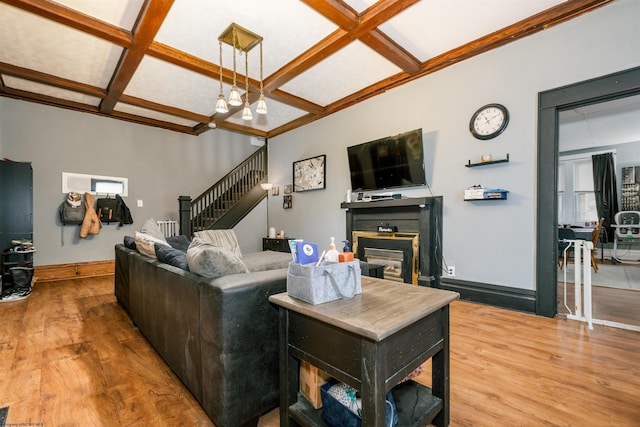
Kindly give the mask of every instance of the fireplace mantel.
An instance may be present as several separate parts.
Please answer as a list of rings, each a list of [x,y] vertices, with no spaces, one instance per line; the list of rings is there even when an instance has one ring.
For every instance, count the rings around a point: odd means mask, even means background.
[[[428,197],[393,199],[380,200],[367,202],[343,202],[340,207],[346,210],[346,230],[350,240],[353,241],[353,231],[377,231],[379,226],[391,226],[399,233],[416,233],[420,234],[419,251],[419,273],[418,284],[424,286],[439,287],[440,283],[442,252],[442,196]]]

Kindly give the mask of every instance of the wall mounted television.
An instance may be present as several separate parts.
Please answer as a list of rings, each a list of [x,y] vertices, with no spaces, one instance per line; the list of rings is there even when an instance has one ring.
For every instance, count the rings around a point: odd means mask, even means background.
[[[393,136],[387,137],[353,146],[347,147],[351,186],[352,191],[363,191],[384,190],[394,188],[410,187],[426,185],[426,178],[425,174],[422,129],[418,129]]]

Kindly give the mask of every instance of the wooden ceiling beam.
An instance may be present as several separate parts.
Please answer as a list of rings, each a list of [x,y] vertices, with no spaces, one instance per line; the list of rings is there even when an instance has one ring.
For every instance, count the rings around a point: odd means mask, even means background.
[[[270,92],[269,98],[296,108],[309,112],[316,114],[324,111],[324,107],[302,98],[296,96],[284,91],[278,89]]]
[[[352,9],[338,1],[334,0],[328,2],[307,0],[305,3],[324,16],[342,27],[265,79],[264,83],[266,90],[272,90],[284,84],[344,47],[356,39],[364,38],[363,42],[405,71],[415,74],[420,68],[420,62],[407,51],[392,41],[381,32],[377,30],[377,26],[385,22],[420,0],[381,0],[358,16]]]
[[[149,47],[147,54],[161,60],[206,76],[218,80],[220,71],[219,66],[195,56],[158,42],[152,42]],[[223,69],[223,80],[232,82],[233,74],[232,70]]]
[[[422,71],[414,77],[420,77],[488,51],[507,44],[571,19],[577,16],[604,5],[614,0],[569,0],[564,3],[541,12],[495,32],[482,37],[425,61],[422,65]]]
[[[2,95],[17,99],[26,100],[37,103],[52,106],[61,107],[67,109],[83,112],[93,113],[97,113],[98,109],[93,105],[72,101],[37,93],[6,87],[5,87]]]
[[[40,0],[0,0],[4,3],[53,21],[111,42],[123,47],[128,48],[133,40],[130,32],[72,9],[66,7],[52,1]]]
[[[107,91],[107,96],[102,102],[100,106],[101,112],[109,114],[113,109],[118,100],[123,93],[147,51],[170,9],[174,0],[150,0],[143,12],[137,28],[135,28],[133,42],[129,48],[125,50]]]
[[[273,91],[292,79],[333,54],[347,45],[352,42],[352,38],[348,32],[342,29],[338,29],[309,49],[294,59],[266,78],[264,80],[264,86],[266,91]]]
[[[100,88],[75,81],[20,67],[0,62],[0,74],[10,75],[14,77],[47,85],[67,90],[78,92],[87,95],[97,97],[103,99],[106,95],[106,91]]]
[[[415,57],[410,53],[399,45],[380,30],[376,28],[363,35],[360,40],[365,44],[393,63],[404,71],[410,74],[415,74],[419,72],[421,68],[421,61]]]
[[[147,100],[123,94],[118,102],[120,102],[153,111],[197,122],[208,122],[209,118],[208,116],[177,108],[157,103]]]
[[[302,0],[302,2],[306,4],[314,10],[346,31],[352,30],[359,24],[360,18],[357,12],[342,0]]]
[[[195,135],[192,128],[188,126],[177,125],[177,124],[160,120],[144,117],[119,111],[114,111],[108,116],[126,121],[160,128],[190,135]]]

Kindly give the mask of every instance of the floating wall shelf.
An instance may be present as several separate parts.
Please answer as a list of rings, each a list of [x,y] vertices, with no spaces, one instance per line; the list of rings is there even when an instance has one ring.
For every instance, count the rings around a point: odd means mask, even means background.
[[[509,155],[507,152],[506,158],[502,159],[488,161],[475,163],[471,163],[471,160],[468,161],[468,164],[465,165],[465,167],[474,167],[487,165],[492,164],[502,163],[509,162]]]

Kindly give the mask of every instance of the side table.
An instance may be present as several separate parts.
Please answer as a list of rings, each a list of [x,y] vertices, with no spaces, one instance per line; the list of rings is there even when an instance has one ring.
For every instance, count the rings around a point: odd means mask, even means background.
[[[427,360],[432,358],[432,390],[413,381],[402,384],[393,391],[401,426],[423,426],[431,422],[438,426],[448,426],[449,420],[449,303],[460,297],[458,293],[432,288],[413,286],[376,278],[362,277],[363,293],[352,298],[314,305],[290,297],[285,293],[270,296],[268,300],[279,306],[280,350],[280,425],[323,426],[320,410],[315,410],[298,391],[300,359],[308,362],[340,381],[360,391],[362,398],[362,426],[385,426],[385,394],[397,385],[410,373]]]
[[[292,237],[278,238],[268,238],[264,237],[263,240],[263,251],[269,250],[290,253],[289,240],[296,240]]]

